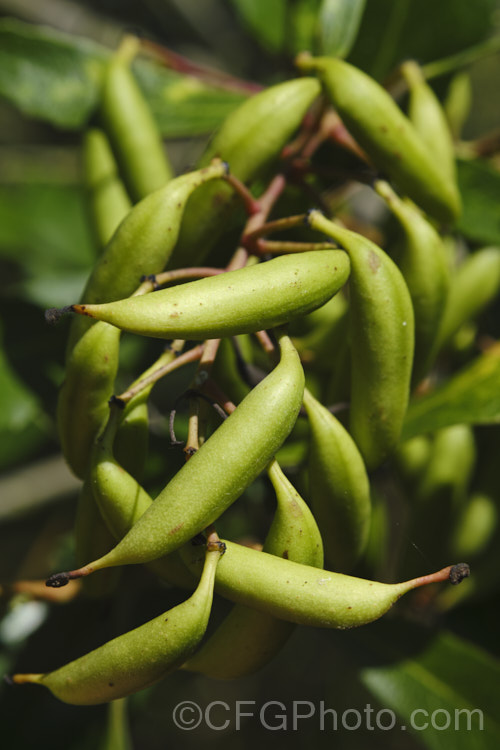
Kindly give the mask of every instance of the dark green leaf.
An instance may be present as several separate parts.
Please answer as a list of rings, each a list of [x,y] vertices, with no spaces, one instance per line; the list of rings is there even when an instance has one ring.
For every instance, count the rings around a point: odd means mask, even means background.
[[[407,439],[414,436],[459,423],[476,424],[485,424],[500,423],[500,344],[497,344],[480,356],[470,365],[428,395],[413,400],[410,404],[403,429],[403,438]]]
[[[397,659],[397,646],[393,650],[396,661],[389,665],[366,668],[361,671],[362,682],[377,698],[383,705],[395,711],[408,731],[413,731],[418,740],[432,750],[448,750],[451,746],[456,750],[490,750],[500,744],[500,725],[498,719],[498,686],[500,678],[500,664],[480,649],[448,632],[436,635],[421,651],[409,657],[403,650]]]
[[[495,244],[500,244],[500,173],[485,163],[478,160],[470,161],[459,160],[458,165],[458,174],[459,184],[463,200],[463,213],[458,226],[459,230],[471,240],[482,243]]]
[[[366,0],[323,0],[318,18],[319,28],[320,50],[322,54],[337,56],[343,58],[347,57],[355,41],[362,18],[365,7]]]
[[[282,50],[285,40],[286,0],[231,0],[237,11],[262,46],[274,52]]]
[[[35,27],[9,19],[0,21],[0,93],[26,114],[67,129],[80,129],[84,127],[97,106],[103,66],[110,54],[108,50],[79,37],[60,34],[45,28]],[[204,84],[196,78],[175,73],[151,62],[139,61],[134,67],[141,85],[159,123],[162,134],[170,138],[195,136],[211,132],[246,97],[242,93]]]
[[[473,3],[467,0],[386,0],[371,0],[367,4],[357,39],[350,58],[353,63],[358,65],[379,79],[383,79],[393,67],[404,59],[413,58],[422,63],[440,59],[466,48],[482,40],[491,33],[492,17],[496,7],[496,0],[477,0]]]
[[[0,454],[0,470],[6,469],[14,462],[27,456],[38,447],[45,436],[44,431],[47,421],[42,411],[38,400],[34,393],[27,388],[18,377],[10,365],[2,349],[0,347],[0,439],[2,447]]]

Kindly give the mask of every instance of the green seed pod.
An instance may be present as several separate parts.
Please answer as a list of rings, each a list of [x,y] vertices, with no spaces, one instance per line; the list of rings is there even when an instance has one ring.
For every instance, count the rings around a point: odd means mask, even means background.
[[[204,166],[216,155],[230,164],[232,174],[245,183],[250,183],[265,173],[279,156],[282,149],[291,138],[309,108],[320,92],[320,86],[314,78],[302,78],[274,85],[250,98],[228,116],[201,159],[200,166]],[[171,259],[172,267],[198,264],[217,243],[240,204],[228,184],[215,184],[206,186],[190,199],[182,225],[179,239]]]
[[[339,348],[345,338],[348,327],[347,319],[348,303],[346,296],[342,294],[337,294],[321,307],[307,316],[306,320],[310,328],[307,334],[294,340],[303,362],[307,362],[312,370],[329,373],[336,364]]]
[[[216,572],[215,591],[232,601],[255,608],[279,618],[304,625],[344,629],[364,625],[384,615],[402,595],[413,589],[428,583],[448,580],[457,583],[468,574],[468,566],[462,564],[441,570],[434,574],[395,584],[386,584],[310,567],[229,542],[225,542],[227,550]],[[185,545],[180,554],[190,569],[199,572],[202,561],[196,547]]]
[[[369,469],[375,468],[385,459],[398,443],[408,402],[414,343],[414,314],[408,289],[399,269],[383,251],[369,240],[351,231],[342,228],[328,220],[316,210],[309,213],[309,223],[312,228],[325,233],[341,244],[348,253],[351,261],[350,295],[351,359],[351,392],[350,425],[352,435]]]
[[[379,181],[375,186],[378,193],[385,201],[403,229],[404,239],[398,249],[397,262],[408,287],[412,301],[415,318],[415,348],[413,372],[413,382],[418,383],[427,373],[437,351],[439,330],[445,307],[449,285],[449,272],[446,248],[435,229],[413,205],[400,199],[387,183]]]
[[[216,520],[243,492],[266,466],[290,432],[296,420],[303,397],[304,375],[297,352],[288,337],[281,333],[279,340],[281,361],[268,376],[257,385],[172,479],[150,507],[117,546],[103,557],[78,570],[53,576],[48,584],[56,587],[66,584],[69,580],[106,567],[152,561],[177,549]]]
[[[314,71],[319,74],[334,105],[346,126],[377,167],[390,176],[407,195],[431,215],[443,222],[454,221],[460,214],[460,197],[454,182],[439,167],[434,161],[426,146],[413,126],[386,91],[368,75],[342,60],[327,57],[313,58],[306,54],[299,56],[297,63],[300,69],[306,72]]]
[[[130,68],[131,61],[140,49],[140,41],[133,37],[126,37],[118,50],[111,58],[105,70],[102,84],[101,101],[101,117],[112,144],[129,191],[135,201],[139,201],[151,193],[161,189],[173,176],[173,171],[168,161],[159,130],[154,118]]]
[[[444,106],[445,111],[452,134],[455,139],[459,139],[461,135],[463,127],[470,113],[472,101],[472,89],[470,75],[468,71],[461,71],[453,76],[449,86]]]
[[[149,441],[149,427],[148,400],[154,384],[153,382],[130,399],[124,408],[114,445],[114,450],[118,463],[137,479],[141,477],[147,457]],[[174,350],[168,349],[160,355],[153,365],[140,375],[129,388],[133,388],[136,384],[161,367],[173,361],[175,354]]]
[[[496,532],[500,527],[500,521],[498,505],[488,494],[481,492],[474,492],[458,517],[452,536],[451,543],[452,550],[459,554],[465,554],[469,557],[474,558],[481,554],[490,544]]]
[[[349,275],[349,259],[342,250],[324,250],[279,257],[267,262],[222,274],[201,279],[150,294],[100,305],[84,304],[71,306],[75,312],[108,322],[132,333],[162,338],[199,339],[216,338],[275,327],[304,314],[322,305],[344,285]]]
[[[352,438],[339,421],[305,389],[304,404],[309,418],[310,432],[308,472],[309,476],[309,501],[322,533],[327,561],[339,572],[348,572],[360,558],[368,540],[371,512],[370,486],[363,460]]]
[[[101,515],[113,537],[105,551],[113,547],[115,543],[120,541],[153,503],[149,494],[115,458],[113,450],[121,415],[117,407],[112,407],[107,424],[95,442],[91,457],[90,478],[93,494]],[[193,578],[175,552],[148,564],[152,571],[169,583],[188,590],[193,588]],[[86,560],[91,558],[87,555]],[[83,565],[84,560],[80,557]]]
[[[120,330],[105,323],[99,322],[86,331],[73,348],[68,356],[64,381],[60,389],[57,407],[57,422],[59,438],[64,456],[72,471],[79,477],[83,479],[87,473],[91,447],[94,440],[108,413],[108,400],[112,395],[118,367],[120,335]]]
[[[83,147],[83,158],[84,184],[86,188],[91,223],[99,248],[104,248],[107,244],[118,226],[130,210],[131,203],[124,186],[119,177],[113,154],[107,138],[104,132],[97,128],[92,128],[84,132]]]
[[[488,247],[476,251],[465,260],[452,277],[446,305],[439,332],[439,343],[441,347],[447,343],[463,324],[478,316],[486,306],[490,304],[497,294],[500,288],[500,248],[494,247]]]
[[[215,571],[221,554],[217,547],[206,552],[203,573],[196,591],[189,599],[143,625],[108,642],[76,660],[69,663],[55,671],[44,674],[17,674],[12,678],[15,683],[35,683],[46,687],[63,702],[78,705],[93,705],[108,702],[134,693],[155,683],[183,663],[202,638],[207,626],[212,604]]]
[[[276,618],[263,612],[251,609],[243,605],[236,605],[210,638],[183,666],[185,670],[198,672],[214,679],[234,679],[256,672],[271,660],[285,644],[294,629],[293,624]],[[308,507],[281,470],[277,462],[273,460],[268,468],[268,474],[274,486],[278,503],[276,512],[264,545],[264,552],[319,568],[323,567],[323,547],[321,537],[315,521]]]
[[[76,564],[80,565],[90,558],[104,554],[115,541],[103,520],[98,508],[94,497],[90,480],[86,478],[81,488],[78,500],[74,531]],[[108,569],[100,581],[98,576],[90,578],[83,582],[83,593],[90,598],[100,598],[109,596],[115,588],[120,572],[119,570]]]
[[[217,163],[196,172],[189,173],[173,180],[164,187],[146,197],[130,211],[120,225],[97,262],[88,281],[82,298],[91,303],[97,303],[111,301],[133,294],[140,282],[142,276],[158,273],[162,271],[176,243],[183,212],[189,197],[204,182],[222,177],[227,171],[226,165]],[[68,345],[69,352],[78,339],[90,325],[89,321],[76,319],[72,324]]]
[[[432,451],[432,443],[430,437],[425,435],[419,435],[400,444],[396,452],[395,457],[398,469],[402,475],[404,480],[414,485],[415,481],[419,479],[425,471],[431,457]]]
[[[238,364],[234,347],[229,338],[223,338],[220,343],[216,358],[211,371],[211,376],[233,402],[237,404],[247,395],[250,390],[250,386],[243,380],[238,368]],[[237,337],[237,345],[241,347],[243,341],[247,352],[249,354],[251,342],[248,339],[247,335]]]
[[[419,64],[413,61],[408,61],[403,64],[401,70],[409,88],[409,101],[408,110],[409,118],[415,129],[427,147],[437,167],[443,170],[452,183],[456,184],[456,169],[453,139],[443,107],[432,89],[426,82]]]

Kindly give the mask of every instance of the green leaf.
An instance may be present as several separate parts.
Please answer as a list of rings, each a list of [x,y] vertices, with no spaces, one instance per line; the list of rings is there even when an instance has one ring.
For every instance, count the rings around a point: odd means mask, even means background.
[[[392,649],[394,662],[389,665],[365,668],[361,672],[361,681],[374,694],[384,707],[390,708],[398,714],[407,730],[413,732],[419,741],[432,750],[447,750],[452,747],[456,750],[490,750],[500,744],[500,725],[498,719],[498,686],[500,678],[500,663],[484,651],[448,632],[439,633],[420,651],[408,657],[404,650],[397,653],[397,646]]]
[[[96,255],[87,219],[83,190],[75,185],[18,184],[0,187],[0,257],[7,258],[21,267],[22,278],[9,293],[15,293],[43,307],[62,306],[79,297],[82,288]]]
[[[318,18],[319,28],[320,50],[322,54],[344,58],[348,56],[356,38],[362,18],[365,7],[366,0],[323,0]]]
[[[133,68],[140,85],[158,123],[162,135],[167,138],[177,138],[203,135],[214,131],[230,113],[246,99],[247,95],[241,92],[208,86],[195,77],[181,75],[156,65],[139,60]]]
[[[286,19],[286,0],[230,0],[243,20],[263,47],[274,52],[282,51],[285,41]]]
[[[468,238],[477,242],[491,244],[500,244],[500,173],[485,163],[478,160],[468,161],[458,160],[458,179],[463,201],[463,213],[457,228]]]
[[[8,468],[11,464],[28,456],[40,445],[45,436],[44,431],[47,421],[35,394],[24,385],[10,365],[2,348],[0,348],[0,440],[2,447],[0,454],[0,471]]]
[[[102,67],[106,57],[105,50],[85,39],[63,35],[51,30],[36,27],[10,19],[0,21],[0,93],[8,99],[27,115],[48,120],[59,127],[71,129],[81,127],[97,104]]]
[[[109,50],[80,37],[65,35],[46,28],[33,26],[9,19],[0,20],[0,93],[28,116],[45,120],[61,128],[77,130],[84,128],[98,105],[101,78],[104,65],[110,54]],[[139,61],[134,66],[141,87],[158,121],[162,134],[169,138],[191,137],[212,132],[228,114],[246,98],[244,93],[205,84],[193,77],[173,72],[153,62]]]
[[[291,5],[289,12],[289,31],[287,45],[288,52],[293,55],[305,50],[317,52],[318,14],[321,0],[296,0]]]
[[[410,402],[403,429],[403,439],[408,439],[414,436],[459,423],[476,424],[492,424],[500,423],[500,344],[496,344],[479,357],[475,361],[428,395],[417,398]]]

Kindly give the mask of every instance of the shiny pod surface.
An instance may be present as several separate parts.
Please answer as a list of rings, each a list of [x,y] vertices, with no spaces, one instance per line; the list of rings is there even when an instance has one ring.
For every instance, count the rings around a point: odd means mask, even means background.
[[[267,262],[188,283],[139,297],[133,297],[101,305],[84,304],[72,306],[74,311],[107,322],[130,332],[153,337],[166,338],[206,339],[258,331],[280,325],[294,318],[305,314],[322,305],[338,291],[348,279],[350,267],[348,255],[340,250],[324,250],[279,257]]]

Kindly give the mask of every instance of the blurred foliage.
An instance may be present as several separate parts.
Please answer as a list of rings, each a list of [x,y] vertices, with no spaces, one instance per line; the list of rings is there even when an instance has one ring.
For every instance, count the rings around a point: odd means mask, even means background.
[[[39,494],[43,463],[58,454],[54,423],[57,390],[62,380],[67,323],[49,329],[43,319],[43,308],[67,304],[78,297],[97,253],[89,226],[80,172],[80,132],[92,119],[97,105],[103,64],[123,31],[133,30],[209,69],[205,78],[168,70],[157,57],[142,58],[133,68],[159,124],[179,173],[190,167],[211,132],[249,93],[251,83],[265,85],[294,75],[292,57],[304,47],[321,54],[337,51],[381,80],[388,80],[401,60],[412,56],[423,63],[440,59],[478,43],[498,31],[500,3],[496,0],[367,0],[362,16],[362,3],[322,0],[158,0],[23,1],[15,12],[0,0],[0,16],[0,35],[0,319],[2,323],[0,366],[0,501],[12,481],[26,481],[22,492],[42,502],[20,512],[0,513],[0,582],[44,575],[72,561],[71,531],[76,497],[72,478]],[[394,729],[321,731],[316,719],[305,720],[286,740],[291,747],[382,748],[390,750],[497,747],[500,737],[497,712],[500,649],[498,643],[498,552],[490,546],[476,562],[482,578],[478,591],[439,608],[411,599],[382,621],[360,631],[340,633],[298,629],[284,651],[260,673],[227,685],[181,672],[128,700],[133,747],[155,750],[174,744],[177,748],[212,747],[246,748],[270,738],[256,720],[246,720],[241,729],[181,731],[174,727],[170,713],[178,702],[253,701],[256,713],[266,701],[280,701],[290,710],[295,699],[337,710],[394,709],[399,721]],[[75,600],[63,606],[48,606],[33,633],[16,640],[0,627],[0,667],[3,672],[52,669],[184,599],[183,593],[158,585],[149,572],[126,569],[112,601]],[[432,394],[414,399],[405,422],[406,438],[462,422],[487,425],[475,430],[483,452],[473,481],[498,499],[497,469],[500,365],[497,348],[485,353],[470,348],[450,354],[460,366]],[[79,708],[58,703],[49,693],[31,685],[19,690],[0,685],[0,728],[3,747],[60,750],[124,750],[130,746],[122,706]],[[469,249],[500,242],[500,182],[498,156],[460,159],[459,178],[465,209],[458,230]],[[434,567],[414,545],[404,486],[388,466],[376,477],[389,548],[376,575],[394,581],[398,546],[414,547],[421,568]],[[182,456],[166,449],[167,413],[193,373],[191,368],[158,387],[152,407],[151,458],[145,479],[156,489],[164,483],[164,464],[180,465]],[[475,100],[463,137],[480,138],[498,119],[496,88],[500,66],[499,54],[470,67]],[[267,481],[259,480],[220,523],[225,535],[263,537],[274,507]],[[484,712],[484,731],[401,731],[413,709],[478,708]],[[125,338],[122,355],[123,387],[155,357],[159,348],[151,341],[138,346]],[[353,12],[345,37],[335,37],[334,13]],[[0,614],[4,619],[26,599],[2,597]],[[499,336],[498,302],[492,313],[489,335]],[[431,82],[443,99],[451,76]],[[230,83],[210,74],[210,67],[239,77]],[[212,628],[227,610],[227,603],[218,600]],[[177,429],[185,434],[186,409],[182,407]],[[358,573],[373,576],[367,561]]]

